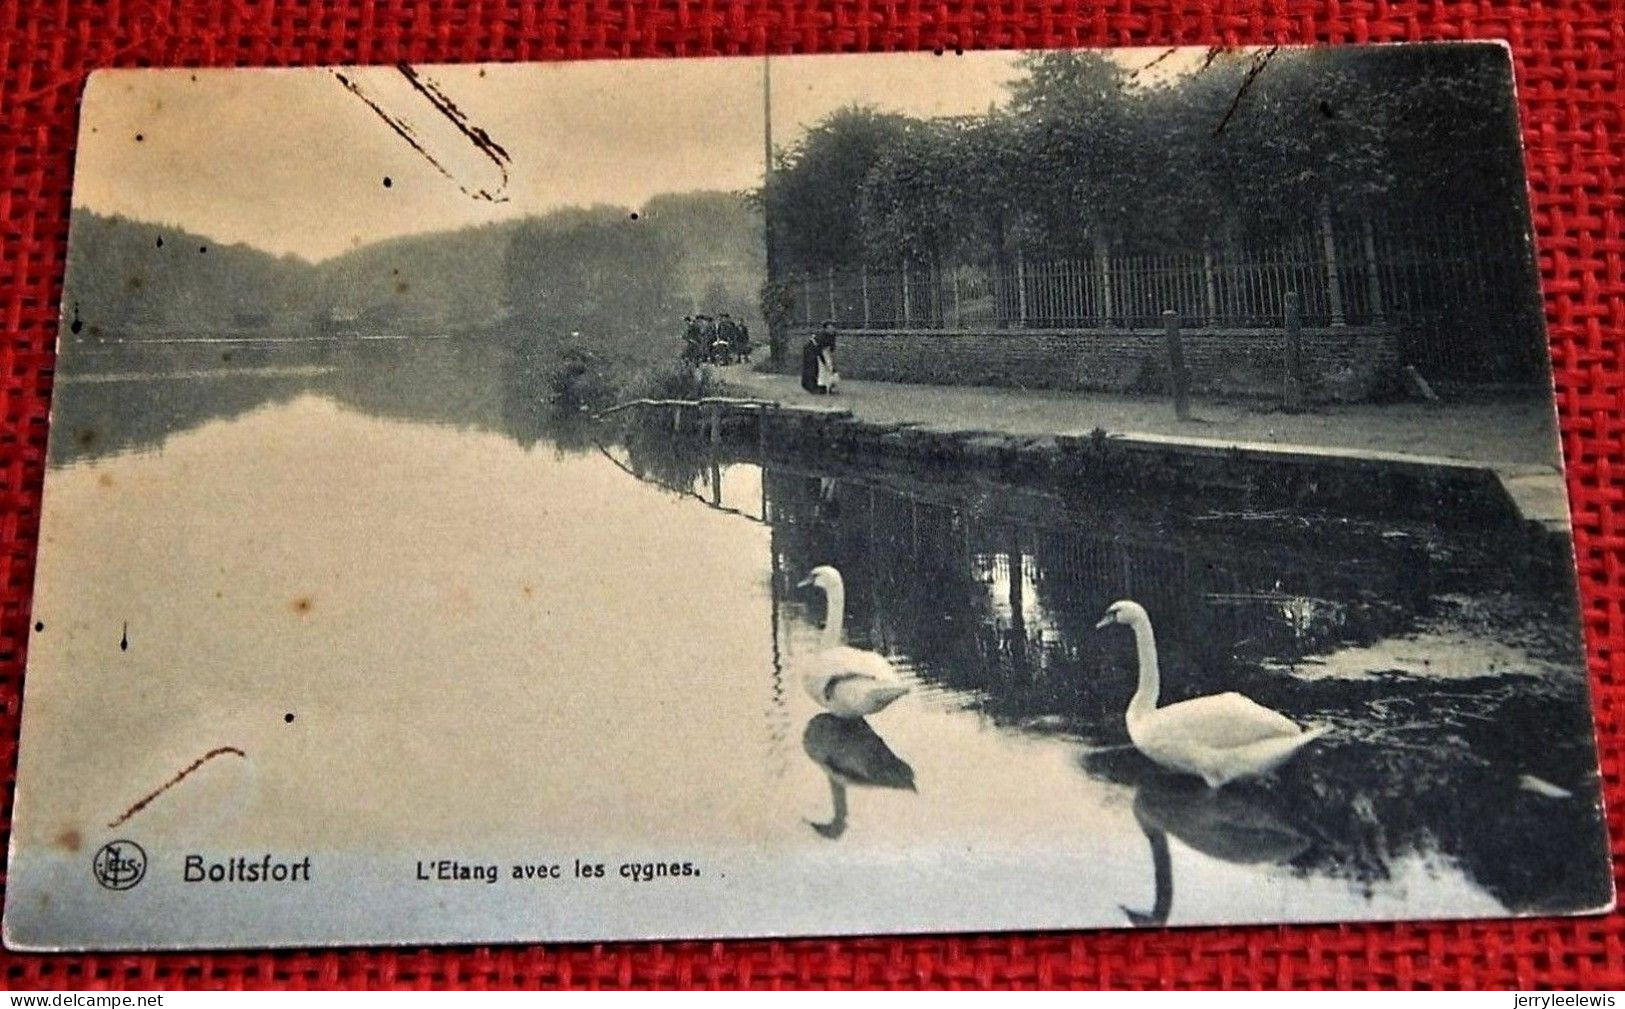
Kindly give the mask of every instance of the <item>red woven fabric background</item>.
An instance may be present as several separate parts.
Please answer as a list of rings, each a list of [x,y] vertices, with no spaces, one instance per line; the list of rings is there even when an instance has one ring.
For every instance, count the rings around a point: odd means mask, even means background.
[[[1537,4],[1163,0],[1090,5],[1059,0],[659,0],[356,0],[352,2],[0,0],[0,649],[0,830],[9,824],[58,303],[63,269],[79,93],[86,74],[96,67],[475,61],[902,49],[1507,39],[1515,56],[1584,600],[1585,621],[1616,855],[1625,837],[1625,507],[1616,469],[1625,469],[1625,170],[1625,7],[1611,1]],[[1625,987],[1625,916],[1563,920],[796,941],[163,955],[0,956],[9,987],[688,986],[1046,986]]]

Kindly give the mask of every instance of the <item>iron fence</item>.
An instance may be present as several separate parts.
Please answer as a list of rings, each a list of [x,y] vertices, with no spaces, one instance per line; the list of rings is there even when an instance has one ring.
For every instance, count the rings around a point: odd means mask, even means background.
[[[793,323],[814,327],[827,318],[849,330],[1153,329],[1160,327],[1165,309],[1178,312],[1183,326],[1195,328],[1274,328],[1284,325],[1285,293],[1298,292],[1306,326],[1391,326],[1403,331],[1409,361],[1435,370],[1466,374],[1496,365],[1497,357],[1526,357],[1532,309],[1538,313],[1527,239],[1503,223],[1458,216],[1426,222],[1374,222],[1369,218],[1326,220],[1311,230],[1270,246],[1209,241],[1201,251],[1162,255],[1128,255],[1105,249],[1087,258],[1036,260],[1017,255],[981,263],[928,265],[913,263],[806,274],[793,278]]]

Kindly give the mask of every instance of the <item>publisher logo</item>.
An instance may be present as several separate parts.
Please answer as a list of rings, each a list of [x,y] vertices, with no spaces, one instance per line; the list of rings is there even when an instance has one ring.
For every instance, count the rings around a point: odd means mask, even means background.
[[[147,855],[140,845],[130,840],[116,840],[103,845],[94,856],[92,870],[97,882],[106,889],[118,891],[131,889],[143,880],[147,867]]]

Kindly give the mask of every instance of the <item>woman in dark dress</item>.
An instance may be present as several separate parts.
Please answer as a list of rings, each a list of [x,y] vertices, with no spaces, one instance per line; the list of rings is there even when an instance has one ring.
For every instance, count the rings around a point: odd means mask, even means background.
[[[820,393],[824,390],[818,383],[821,348],[819,337],[811,334],[801,348],[800,371],[800,380],[802,388],[809,393]]]

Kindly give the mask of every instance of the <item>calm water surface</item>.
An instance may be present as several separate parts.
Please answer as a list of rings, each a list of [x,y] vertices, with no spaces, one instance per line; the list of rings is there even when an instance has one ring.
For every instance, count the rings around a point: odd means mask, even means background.
[[[1601,844],[1589,712],[1566,575],[1545,553],[1508,549],[1507,531],[1221,510],[1204,501],[1144,502],[1103,489],[1012,486],[841,462],[781,446],[767,454],[553,423],[521,363],[446,346],[414,355],[328,358],[216,375],[191,363],[64,377],[58,400],[31,662],[76,674],[31,678],[26,702],[36,735],[23,756],[39,779],[18,820],[37,844],[109,818],[209,748],[232,745],[248,756],[216,760],[139,814],[143,836],[182,835],[218,846],[397,847],[456,856],[469,842],[660,851],[715,842],[817,862],[836,853],[882,864],[936,850],[1020,861],[1028,852],[1087,859],[1099,884],[1064,898],[1090,910],[1077,919],[1142,923],[1527,911],[1585,903],[1607,888],[1575,855]],[[1128,631],[1093,629],[1107,603],[1126,596],[1150,610],[1164,655],[1164,701],[1235,688],[1300,720],[1335,726],[1272,781],[1209,791],[1159,773],[1129,748],[1121,719],[1136,675]],[[814,649],[824,607],[793,587],[811,566],[829,562],[846,574],[848,640],[891,655],[914,691],[865,724],[830,719],[802,692],[796,665]],[[1575,794],[1566,800],[1530,787],[1530,776]]]

